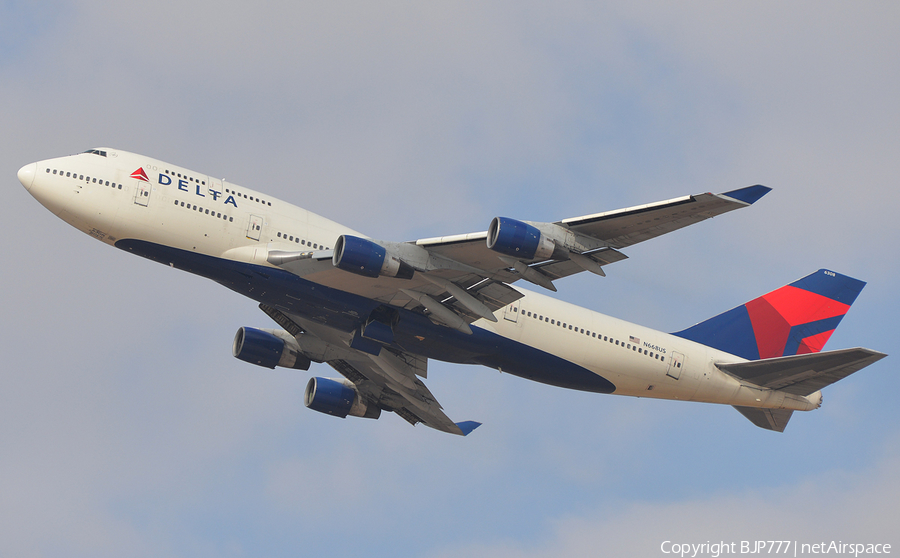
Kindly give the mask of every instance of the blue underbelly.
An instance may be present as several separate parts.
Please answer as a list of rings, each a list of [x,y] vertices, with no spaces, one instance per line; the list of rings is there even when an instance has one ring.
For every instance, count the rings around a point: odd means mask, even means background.
[[[383,305],[377,301],[314,283],[283,270],[209,256],[139,240],[124,239],[115,243],[116,247],[146,258],[211,279],[234,291],[254,300],[346,332],[356,331],[372,312]],[[448,362],[482,365],[535,381],[566,388],[611,394],[616,388],[611,382],[579,365],[537,349],[474,326],[470,335],[434,323],[424,315],[411,311],[392,307],[399,317],[393,326],[394,344],[398,349],[425,357]]]

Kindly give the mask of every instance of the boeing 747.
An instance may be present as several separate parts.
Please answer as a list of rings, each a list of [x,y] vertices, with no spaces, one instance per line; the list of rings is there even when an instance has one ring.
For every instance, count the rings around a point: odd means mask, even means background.
[[[771,190],[759,184],[718,194],[702,193],[628,208],[546,222],[532,222],[496,216],[485,231],[401,242],[375,240],[333,221],[260,192],[152,158],[111,148],[97,148],[78,154],[26,164],[17,176],[32,196],[62,220],[107,245],[208,278],[255,301],[279,328],[240,327],[233,342],[233,356],[255,365],[308,370],[313,363],[326,363],[341,375],[337,378],[311,377],[305,391],[305,406],[332,416],[378,418],[383,411],[392,411],[413,425],[418,424],[464,436],[480,425],[475,421],[452,422],[425,384],[429,359],[484,366],[546,384],[591,392],[731,405],[759,427],[782,432],[794,411],[810,411],[822,405],[821,389],[887,356],[864,347],[823,352],[823,347],[864,286],[863,282],[824,268],[715,317],[676,333],[665,333],[597,313],[520,287],[525,282],[553,292],[564,277],[585,271],[604,276],[607,267],[624,259],[630,246],[756,202]]]

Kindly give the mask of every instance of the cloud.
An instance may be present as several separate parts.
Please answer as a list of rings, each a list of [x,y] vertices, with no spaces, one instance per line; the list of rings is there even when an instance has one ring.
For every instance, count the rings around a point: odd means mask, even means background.
[[[899,541],[893,529],[900,484],[894,473],[900,462],[895,454],[884,457],[862,475],[837,471],[811,476],[798,483],[779,484],[777,477],[770,486],[721,491],[709,497],[691,497],[674,501],[658,500],[638,502],[621,501],[607,504],[598,510],[548,519],[546,529],[525,541],[500,540],[447,549],[428,555],[515,558],[538,558],[558,556],[592,556],[597,554],[640,557],[664,555],[663,542],[670,541],[665,550],[671,551],[673,544],[734,543],[739,552],[743,541],[791,541],[791,545],[839,541],[846,543],[891,544],[895,549]],[[715,550],[705,550],[697,556],[714,556]],[[700,461],[696,467],[706,466]]]

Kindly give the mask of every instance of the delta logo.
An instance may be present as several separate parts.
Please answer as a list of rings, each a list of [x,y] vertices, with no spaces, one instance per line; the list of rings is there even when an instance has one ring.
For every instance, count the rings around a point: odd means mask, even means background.
[[[131,178],[139,180],[146,182],[150,182],[148,177],[142,167],[134,171],[130,176]]]
[[[204,199],[208,195],[212,197],[213,201],[218,201],[223,195],[223,193],[212,188],[208,188],[204,191],[201,187],[201,185],[198,181],[193,184],[195,188],[195,195]],[[168,186],[173,184],[173,178],[167,174],[160,172],[158,176],[158,184],[162,186]],[[189,182],[183,178],[178,178],[176,188],[181,191],[186,192],[191,191]],[[149,181],[142,168],[140,168],[131,175],[134,179]],[[229,204],[237,208],[237,204],[234,195],[228,195],[222,203]]]

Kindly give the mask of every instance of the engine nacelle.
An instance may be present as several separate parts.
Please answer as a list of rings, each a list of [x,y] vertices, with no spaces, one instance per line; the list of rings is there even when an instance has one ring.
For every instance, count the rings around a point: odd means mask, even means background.
[[[273,369],[277,366],[303,370],[308,370],[312,362],[295,347],[287,347],[285,340],[268,331],[247,327],[242,327],[237,331],[233,344],[233,355],[237,358],[249,363]]]
[[[550,239],[543,235],[540,230],[533,226],[517,220],[503,217],[495,217],[490,224],[487,236],[487,247],[492,250],[522,260],[539,260],[550,259],[557,245]]]
[[[367,405],[363,397],[361,397],[353,383],[345,379],[336,379],[313,377],[308,383],[305,391],[304,400],[306,407],[327,414],[345,419],[347,415],[360,417],[378,419],[382,410],[374,405]]]
[[[383,276],[411,279],[414,273],[414,269],[395,256],[389,253],[386,248],[372,241],[349,235],[341,235],[337,240],[334,247],[333,264],[337,268],[360,275],[372,278]]]

